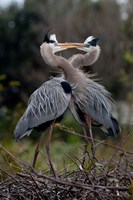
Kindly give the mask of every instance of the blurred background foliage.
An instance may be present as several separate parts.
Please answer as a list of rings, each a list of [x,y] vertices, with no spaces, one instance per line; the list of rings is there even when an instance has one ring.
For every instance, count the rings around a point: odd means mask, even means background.
[[[127,124],[128,126],[129,119],[133,119],[131,112],[133,108],[133,25],[133,1],[131,0],[120,1],[116,0],[83,0],[69,0],[65,1],[61,0],[25,0],[23,6],[13,3],[4,8],[0,7],[0,137],[1,143],[8,143],[12,144],[13,140],[13,131],[18,119],[22,114],[26,106],[29,96],[36,88],[40,86],[42,82],[46,81],[51,73],[41,57],[39,49],[45,32],[51,29],[51,33],[56,33],[59,41],[63,42],[67,41],[78,42],[82,42],[90,35],[94,35],[100,39],[99,45],[101,46],[101,55],[97,62],[92,66],[86,67],[85,70],[90,71],[97,74],[97,77],[104,86],[112,93],[115,100],[117,100],[119,106],[121,101],[125,103],[124,108],[128,105],[129,110]],[[55,126],[55,131],[60,134],[54,134],[54,138],[58,143],[61,141],[68,141],[73,147],[73,143],[80,142],[81,139],[75,136],[67,134]],[[78,133],[82,133],[81,126],[76,123],[68,112],[62,124],[68,126],[73,129]],[[77,51],[71,50],[62,53],[67,58]],[[118,106],[118,118],[122,121],[123,113],[119,112],[123,109]],[[34,142],[37,138],[36,134],[32,134],[30,138]]]

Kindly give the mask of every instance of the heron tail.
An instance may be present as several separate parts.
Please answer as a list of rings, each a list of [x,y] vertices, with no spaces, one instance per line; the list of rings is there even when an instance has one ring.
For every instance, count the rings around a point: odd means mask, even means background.
[[[112,126],[105,130],[104,131],[107,136],[117,137],[121,130],[121,129],[117,120],[115,120],[117,119],[112,116],[111,118]]]
[[[29,135],[31,133],[32,129],[29,130],[28,125],[28,120],[25,118],[21,117],[17,124],[17,125],[14,131],[14,137],[16,141],[18,141],[26,135]]]

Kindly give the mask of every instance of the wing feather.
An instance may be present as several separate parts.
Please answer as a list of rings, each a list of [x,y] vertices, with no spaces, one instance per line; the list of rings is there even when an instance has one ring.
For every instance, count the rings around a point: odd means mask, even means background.
[[[54,78],[46,82],[39,87],[31,96],[28,103],[28,106],[25,112],[18,122],[14,132],[15,139],[19,139],[26,135],[26,132],[33,129],[33,128],[37,127],[43,123],[53,120],[59,117],[64,113],[68,106],[71,96],[70,94],[66,94],[63,89],[60,83],[62,82],[62,78],[58,77],[59,78]]]
[[[78,107],[81,111],[82,112],[86,114],[91,118],[94,123],[101,125],[104,127],[104,132],[105,130],[107,134],[111,135],[117,135],[120,130],[117,120],[113,117],[112,113],[114,108],[113,99],[112,101],[111,95],[103,86],[89,78],[86,86],[86,90],[84,96],[85,98],[80,100],[77,95],[77,97],[75,102],[71,100],[70,107],[71,111],[76,119],[81,123],[83,123],[80,116],[78,116],[77,107],[78,105]],[[108,129],[111,132],[109,133],[108,134]]]
[[[84,109],[89,116],[95,121],[105,126],[105,127],[109,127],[110,125],[110,118],[112,114],[112,110],[114,106],[111,98],[111,94],[101,85],[91,80],[89,81],[88,82],[87,90],[86,92],[88,101],[85,100],[83,109]]]

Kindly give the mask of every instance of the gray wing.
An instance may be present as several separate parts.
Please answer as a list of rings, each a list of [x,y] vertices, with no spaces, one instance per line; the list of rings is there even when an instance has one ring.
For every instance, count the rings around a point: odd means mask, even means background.
[[[30,133],[34,127],[36,127],[43,123],[56,119],[64,113],[68,106],[71,96],[70,94],[66,94],[61,86],[60,82],[62,81],[62,78],[55,78],[57,79],[52,79],[46,82],[32,94],[29,100],[28,106],[25,112],[18,122],[14,132],[14,135],[17,140]]]
[[[88,53],[84,54],[76,54],[71,57],[70,57],[68,61],[75,67],[78,68],[82,68],[80,67],[91,65],[96,62],[100,54],[100,47],[97,45],[96,47],[92,47],[92,46],[87,48],[79,49],[84,51]]]
[[[108,116],[111,113],[114,106],[113,101],[111,97],[111,95],[103,86],[96,82],[90,79],[88,79],[86,90],[86,94],[87,100],[85,98],[85,109],[87,113],[91,115],[94,120],[100,122],[98,123],[102,123],[102,120],[105,117],[105,112]],[[103,120],[103,121],[107,121],[105,120]]]
[[[118,132],[120,132],[119,126],[115,118],[113,117],[112,112],[112,111],[114,107],[112,99],[110,93],[101,85],[94,81],[90,79],[89,78],[87,83],[86,90],[84,97],[85,96],[84,100],[80,101],[77,100],[76,102],[81,111],[89,116],[92,120],[94,124],[96,124],[101,125],[104,130],[107,134],[117,135]],[[75,118],[81,123],[83,123],[82,122],[78,115],[77,116],[76,105],[73,104],[76,103],[71,101],[71,103],[70,108]],[[110,133],[108,133],[108,128],[110,131]]]
[[[111,96],[111,95],[103,86],[96,82],[91,79],[88,79],[86,86],[86,90],[83,93],[83,99],[79,98],[78,93],[77,95],[75,91],[73,91],[74,99],[74,101],[84,113],[88,114],[92,119],[101,123],[101,121],[103,117],[100,116],[104,115],[104,111],[105,112],[109,114],[111,113],[113,106],[113,102]],[[73,105],[72,99],[71,102]],[[73,106],[72,104],[71,108]]]

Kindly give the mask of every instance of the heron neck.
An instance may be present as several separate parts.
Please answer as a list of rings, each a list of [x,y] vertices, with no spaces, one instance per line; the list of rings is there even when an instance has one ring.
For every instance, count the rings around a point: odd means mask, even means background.
[[[82,90],[85,83],[85,78],[86,78],[83,72],[78,69],[73,67],[71,63],[70,63],[64,58],[60,56],[56,56],[53,52],[53,51],[49,44],[43,43],[41,46],[41,47],[40,51],[42,56],[45,61],[49,66],[54,68],[56,69],[61,68],[65,76],[65,79],[70,83],[78,85],[77,88],[80,88],[78,89]]]
[[[56,57],[58,64],[58,68],[62,69],[63,73],[64,71],[65,78],[69,83],[73,84],[77,84],[78,86],[78,88],[84,85],[85,78],[86,78],[83,72],[78,69],[79,68],[74,68],[66,59],[62,57],[56,56]]]

